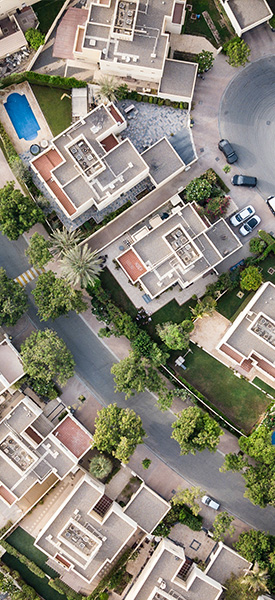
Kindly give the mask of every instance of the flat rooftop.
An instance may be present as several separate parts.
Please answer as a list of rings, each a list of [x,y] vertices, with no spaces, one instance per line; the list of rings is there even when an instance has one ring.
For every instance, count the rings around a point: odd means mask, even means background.
[[[122,255],[117,259],[118,261],[127,273],[134,283],[143,273],[146,273],[146,268],[133,250],[128,250]]]
[[[192,99],[193,91],[197,73],[197,64],[195,63],[181,61],[169,59],[165,60],[164,68],[159,90],[163,94],[174,94],[178,96],[186,97]]]
[[[244,575],[244,569],[248,569],[250,567],[250,563],[242,557],[234,552],[232,552],[229,548],[223,547],[217,556],[213,564],[207,572],[207,575],[218,581],[223,585],[227,579],[229,579],[232,573],[238,578]]]
[[[228,336],[226,339],[226,343],[233,347],[236,351],[247,357],[250,353],[254,351],[275,366],[275,347],[265,338],[252,330],[253,323],[257,324],[258,316],[263,313],[269,319],[275,322],[275,286],[269,283],[260,288],[252,300],[247,306],[243,317],[234,323],[228,332]]]
[[[168,178],[174,175],[185,167],[184,163],[166,138],[163,138],[141,154],[143,158],[149,167],[149,173],[153,180],[157,185]]]
[[[65,59],[74,59],[73,51],[76,34],[78,26],[84,25],[86,23],[88,16],[88,10],[70,7],[65,13],[60,23],[57,28],[53,51],[52,56]]]
[[[69,416],[67,416],[54,431],[53,434],[61,443],[73,453],[76,458],[80,458],[91,446],[93,439],[91,435],[86,432]]]
[[[5,339],[0,345],[0,376],[1,374],[10,385],[24,375],[23,365],[17,353],[13,347],[9,345]],[[0,382],[0,387],[1,385],[1,380]],[[3,380],[2,384],[4,384]]]
[[[138,493],[130,504],[125,508],[125,514],[130,517],[139,524],[140,527],[150,534],[169,509],[170,505],[155,494],[148,488],[141,487]]]
[[[257,25],[258,22],[262,20],[272,16],[272,12],[269,7],[267,3],[263,0],[249,0],[249,2],[246,0],[229,0],[229,6],[234,14],[241,28],[244,29],[254,24]]]

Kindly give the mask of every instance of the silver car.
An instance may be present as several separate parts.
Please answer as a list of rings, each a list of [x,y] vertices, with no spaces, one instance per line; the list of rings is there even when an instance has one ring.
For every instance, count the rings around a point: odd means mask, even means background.
[[[249,218],[253,216],[255,214],[255,210],[252,205],[248,205],[230,218],[230,222],[233,226],[237,226],[240,225]]]
[[[221,505],[210,497],[206,495],[205,494],[202,498],[202,503],[211,508],[215,510],[218,510],[220,506]]]
[[[260,223],[261,222],[261,218],[257,215],[255,215],[250,218],[240,227],[239,232],[242,236],[245,236],[252,232]]]

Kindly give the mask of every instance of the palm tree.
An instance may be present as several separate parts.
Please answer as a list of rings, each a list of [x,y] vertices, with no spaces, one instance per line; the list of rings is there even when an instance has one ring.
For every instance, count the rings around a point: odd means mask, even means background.
[[[114,102],[116,98],[116,82],[114,78],[112,77],[103,77],[99,83],[100,87],[98,93],[98,97],[101,101],[105,103],[108,102]]]
[[[266,583],[268,578],[268,569],[261,569],[256,562],[252,570],[245,570],[245,577],[242,579],[242,583],[246,584],[249,590],[251,590],[254,592],[269,592],[269,590]]]
[[[112,470],[112,461],[108,458],[103,455],[102,455],[97,454],[99,455],[97,455],[91,459],[89,469],[91,474],[98,479],[103,479],[109,475],[109,474]]]
[[[87,288],[88,284],[94,285],[102,268],[102,258],[98,257],[97,251],[91,251],[86,242],[83,246],[75,246],[69,249],[63,254],[61,262],[62,272],[65,279],[74,287],[78,285],[82,288]]]
[[[77,231],[78,230],[72,231],[68,231],[64,226],[62,230],[58,229],[51,234],[51,238],[53,253],[61,258],[69,250],[73,248],[83,240],[83,234]]]

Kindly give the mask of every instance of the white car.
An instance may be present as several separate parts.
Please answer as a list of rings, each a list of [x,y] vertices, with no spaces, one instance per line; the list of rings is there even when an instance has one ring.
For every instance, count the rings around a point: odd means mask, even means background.
[[[255,210],[252,205],[248,205],[230,218],[230,222],[233,226],[237,226],[240,225],[250,217],[251,217],[255,214]]]
[[[239,232],[242,236],[245,236],[252,232],[260,223],[261,222],[261,218],[257,215],[254,215],[254,216],[250,218],[240,227]]]
[[[202,503],[211,508],[215,510],[217,510],[220,508],[220,504],[214,500],[210,497],[206,495],[205,494],[202,498]]]

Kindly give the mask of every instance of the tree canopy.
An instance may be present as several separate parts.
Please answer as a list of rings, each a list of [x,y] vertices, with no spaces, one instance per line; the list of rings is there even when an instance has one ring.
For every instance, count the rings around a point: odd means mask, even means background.
[[[28,304],[27,296],[23,288],[16,282],[8,277],[5,270],[1,266],[0,271],[0,325],[13,326],[26,311]]]
[[[31,265],[35,266],[42,267],[46,264],[52,259],[52,255],[50,251],[51,246],[51,242],[45,239],[43,235],[36,232],[31,236],[29,246],[25,253]]]
[[[26,39],[29,44],[34,50],[38,50],[39,47],[44,44],[45,39],[45,35],[38,30],[39,29],[30,28],[26,31],[25,35]]]
[[[179,349],[188,349],[189,343],[190,333],[194,328],[192,321],[186,320],[179,324],[171,322],[167,322],[157,325],[156,330],[161,339],[166,345],[170,349],[176,350]]]
[[[64,279],[56,277],[54,273],[50,270],[39,275],[35,288],[32,292],[38,309],[39,318],[44,321],[50,318],[55,319],[62,315],[66,315],[69,311],[73,310],[79,313],[87,309],[87,304],[83,301],[82,292],[71,288],[71,287]]]
[[[199,408],[194,406],[185,409],[178,415],[178,419],[172,424],[173,432],[171,437],[179,443],[182,455],[190,453],[194,454],[198,451],[202,451],[206,449],[210,451],[215,451],[219,442],[219,438],[223,433],[217,422]]]
[[[82,246],[75,246],[65,252],[61,260],[62,273],[65,279],[74,287],[78,285],[82,288],[86,288],[88,285],[93,286],[98,279],[98,275],[102,269],[101,265],[102,261],[98,256],[96,251],[93,252],[89,247],[87,243]]]
[[[241,289],[249,291],[256,291],[260,286],[263,280],[263,278],[257,267],[251,265],[247,267],[242,271],[240,279],[240,285]]]
[[[179,487],[174,495],[171,500],[172,505],[180,505],[184,504],[188,506],[193,514],[197,516],[201,510],[202,507],[196,501],[201,499],[205,492],[199,487],[194,487],[189,488],[181,488]]]
[[[107,452],[126,464],[135,450],[138,444],[143,443],[143,439],[145,432],[143,428],[141,419],[132,409],[126,408],[119,408],[115,402],[98,411],[95,421],[94,446],[101,452]]]
[[[214,57],[213,52],[204,50],[201,51],[201,52],[197,54],[196,59],[197,64],[198,62],[198,72],[201,74],[212,67],[214,62]]]
[[[0,189],[0,228],[3,234],[7,236],[11,240],[17,240],[19,236],[25,232],[30,230],[33,225],[38,222],[42,223],[44,220],[44,216],[42,210],[35,204],[31,198],[23,195],[21,191],[15,188],[14,182],[9,182],[4,188]]]
[[[246,42],[242,39],[238,37],[235,37],[224,44],[223,49],[228,57],[228,62],[231,66],[235,67],[244,66],[248,61],[250,53],[250,49]]]
[[[54,254],[61,258],[62,258],[67,251],[73,248],[80,243],[83,239],[83,234],[77,230],[69,231],[64,227],[60,231],[60,229],[55,230],[51,235],[51,244]]]
[[[186,198],[188,202],[196,201],[196,202],[200,203],[211,196],[212,184],[207,179],[201,178],[195,178],[186,186],[185,193]]]
[[[46,329],[43,331],[33,331],[21,346],[21,356],[25,372],[39,387],[40,383],[50,384],[54,379],[63,387],[69,378],[74,375],[74,361],[71,353],[67,348],[63,340],[57,336],[56,332],[50,329]]]
[[[213,524],[213,532],[212,536],[215,541],[223,541],[228,534],[230,537],[234,534],[235,528],[232,524],[233,519],[234,521],[234,516],[228,514],[226,510],[218,514],[215,518]]]
[[[125,400],[136,393],[143,393],[146,387],[149,391],[157,393],[164,393],[167,389],[163,379],[157,370],[153,367],[151,365],[149,360],[141,357],[136,351],[131,351],[127,357],[119,362],[114,364],[111,369],[111,373],[114,375],[115,391],[125,393]]]
[[[231,453],[227,453],[225,457],[224,463],[220,469],[219,468],[220,472],[224,472],[232,470],[233,472],[237,472],[241,471],[246,467],[248,466],[248,462],[243,455],[239,454]]]

